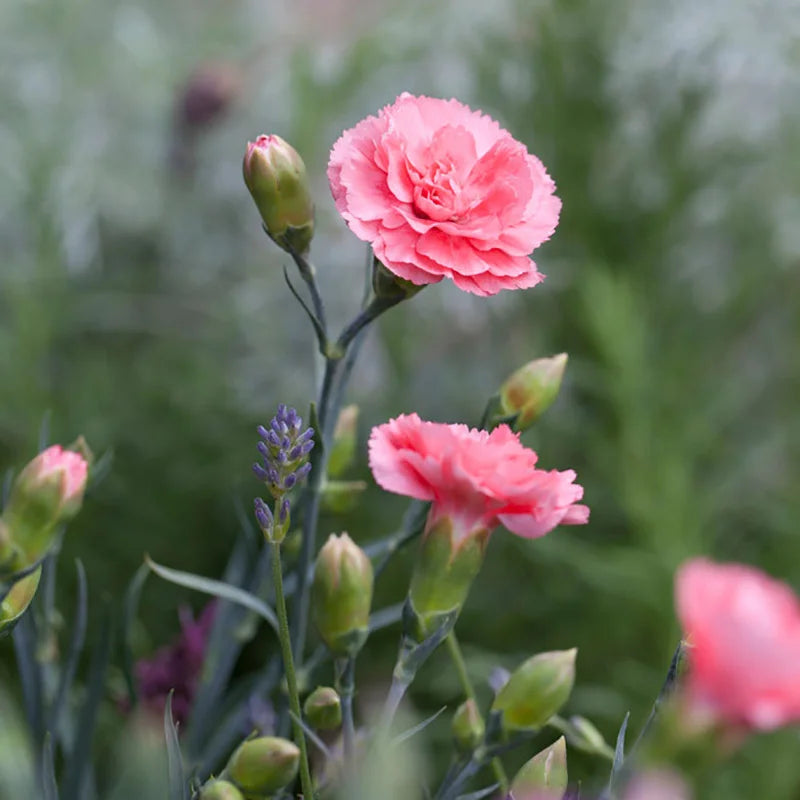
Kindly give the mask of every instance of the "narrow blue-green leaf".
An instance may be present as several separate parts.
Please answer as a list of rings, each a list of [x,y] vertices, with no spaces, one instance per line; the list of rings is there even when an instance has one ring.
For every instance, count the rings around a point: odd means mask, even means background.
[[[100,634],[93,652],[86,687],[86,694],[78,719],[73,748],[66,760],[66,767],[62,786],[64,797],[70,799],[83,797],[84,786],[91,780],[91,754],[98,709],[105,693],[105,679],[111,653],[112,635],[112,626],[110,613],[106,613],[101,624]]]
[[[172,714],[172,701],[173,691],[171,690],[166,700],[164,715],[164,729],[167,748],[169,781],[169,800],[189,800],[188,786],[185,775],[181,750],[178,738],[178,730]]]
[[[499,782],[492,785],[468,794],[459,795],[457,800],[480,800],[493,794],[500,786]]]
[[[150,569],[160,577],[175,584],[237,603],[255,612],[271,626],[276,633],[278,632],[278,620],[272,609],[256,596],[239,588],[223,582],[161,566],[146,556],[145,560]]]
[[[625,738],[630,715],[630,712],[627,712],[619,730],[616,742],[614,760],[612,766],[609,784],[609,793],[612,792],[617,778],[625,760]]]
[[[273,690],[282,676],[282,662],[279,656],[269,659],[267,668],[258,674],[247,676],[238,680],[235,685],[220,702],[218,708],[221,712],[207,731],[198,755],[192,754],[192,763],[197,763],[198,774],[207,774],[220,768],[223,760],[243,737],[252,732],[251,710],[248,702],[251,697],[267,697]]]
[[[59,800],[59,794],[56,781],[52,740],[49,731],[45,736],[42,755],[41,773],[41,777],[43,796],[43,800]]]
[[[47,448],[50,440],[50,432],[51,410],[49,409],[44,412],[39,430],[38,443],[38,452],[41,452]]]
[[[331,751],[319,737],[305,722],[305,721],[289,709],[289,716],[298,723],[303,730],[306,736],[320,751],[329,761],[332,757]]]
[[[407,740],[423,730],[436,719],[446,710],[446,706],[444,706],[435,713],[416,725],[410,728],[393,738],[392,743],[395,746]]]
[[[41,662],[36,656],[37,636],[36,624],[34,615],[26,612],[13,630],[12,635],[18,672],[22,689],[24,707],[28,724],[35,741],[41,741],[44,734],[43,697],[43,678]]]
[[[217,604],[204,658],[201,677],[184,737],[184,743],[188,757],[193,764],[208,738],[208,731],[214,727],[216,717],[220,716],[219,701],[228,683],[242,648],[250,638],[241,635],[243,623],[253,621],[253,613],[238,604],[222,601]],[[223,582],[246,591],[257,589],[269,572],[269,559],[266,554],[267,548],[263,547],[258,558],[245,533],[239,536],[223,576]],[[254,634],[256,625],[249,625]]]
[[[402,618],[404,603],[401,602],[379,610],[370,615],[368,626],[370,633],[377,631],[390,626],[400,621]]]
[[[126,590],[123,603],[123,610],[120,633],[122,656],[122,669],[128,691],[131,707],[135,707],[139,701],[134,676],[134,663],[132,647],[132,633],[138,609],[141,593],[145,582],[150,573],[147,564],[142,564],[131,580]]]
[[[114,457],[113,450],[108,449],[92,464],[87,485],[87,492],[91,491],[105,479],[110,472]]]
[[[59,728],[59,720],[72,684],[80,655],[84,646],[87,622],[88,593],[85,570],[80,560],[76,559],[76,566],[78,586],[76,609],[72,629],[72,635],[64,664],[61,672],[59,684],[55,699],[50,710],[48,729],[56,732]]]

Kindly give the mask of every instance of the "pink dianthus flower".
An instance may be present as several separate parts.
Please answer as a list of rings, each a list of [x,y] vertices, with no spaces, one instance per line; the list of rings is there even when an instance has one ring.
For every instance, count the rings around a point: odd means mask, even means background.
[[[562,202],[554,195],[555,185],[540,160],[489,117],[455,101],[403,94],[393,103],[344,132],[332,149],[327,174],[337,208],[355,235],[372,245],[375,255],[392,273],[417,285],[433,284],[448,276],[461,289],[479,295],[492,295],[504,289],[530,288],[545,279],[528,256],[555,231]]]
[[[739,564],[717,564],[701,557],[687,562],[678,571],[675,584],[677,612],[688,644],[687,698],[693,713],[733,725],[754,729],[768,730],[800,720],[800,600],[789,587],[752,567]]]
[[[588,521],[589,508],[576,502],[582,498],[584,488],[574,483],[575,472],[536,469],[537,454],[523,445],[507,425],[501,425],[491,432],[469,428],[462,424],[445,424],[423,421],[415,414],[401,416],[373,429],[369,442],[369,461],[375,480],[386,490],[433,503],[429,524],[446,515],[453,521],[455,537],[460,540],[478,530],[490,530],[500,524],[517,535],[528,538],[541,537],[560,524],[582,524]]]

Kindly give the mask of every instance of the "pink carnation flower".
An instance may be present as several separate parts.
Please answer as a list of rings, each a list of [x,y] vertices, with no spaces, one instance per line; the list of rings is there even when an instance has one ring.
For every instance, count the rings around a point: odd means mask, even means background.
[[[676,574],[676,598],[677,612],[689,644],[687,690],[689,703],[695,713],[754,729],[769,730],[800,719],[800,601],[788,586],[749,566],[737,564],[717,564],[699,557],[684,564]]]
[[[574,471],[547,471],[536,468],[537,454],[525,447],[507,425],[501,425],[491,433],[458,424],[443,424],[423,421],[415,414],[403,415],[373,429],[369,442],[369,461],[375,480],[386,490],[433,503],[429,524],[446,515],[452,519],[456,537],[460,540],[479,529],[489,530],[500,524],[519,536],[534,538],[543,536],[559,524],[582,524],[588,521],[589,508],[576,502],[582,498],[583,488],[573,482],[576,476]]]
[[[392,273],[419,286],[451,278],[459,288],[478,295],[492,295],[504,289],[530,288],[545,279],[528,256],[555,231],[562,202],[554,195],[555,185],[540,161],[492,119],[456,101],[403,94],[393,103],[344,132],[332,149],[327,173],[336,206],[352,231],[361,239],[371,243],[376,256]]]

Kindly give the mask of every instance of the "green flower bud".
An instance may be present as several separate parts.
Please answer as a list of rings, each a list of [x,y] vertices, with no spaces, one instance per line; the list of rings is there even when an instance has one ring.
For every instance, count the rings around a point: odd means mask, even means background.
[[[568,780],[566,743],[563,735],[556,742],[533,757],[518,772],[511,783],[511,795],[522,800],[527,797],[539,797],[560,800],[566,791]]]
[[[359,407],[354,404],[345,407],[340,411],[334,431],[328,462],[328,475],[334,478],[340,477],[352,463],[355,457],[357,442],[357,425],[359,413]]]
[[[41,574],[41,566],[29,575],[14,583],[6,596],[0,602],[0,632],[10,628],[14,625],[29,606],[37,590]]]
[[[354,543],[347,534],[331,535],[318,554],[312,587],[312,612],[314,621],[322,639],[334,655],[353,656],[361,649],[368,635],[368,625],[373,589],[373,570],[371,562],[363,550]]]
[[[504,416],[518,415],[514,428],[518,431],[522,431],[530,427],[553,402],[558,394],[568,359],[566,352],[553,357],[537,359],[528,363],[513,373],[503,384],[500,389],[500,407]]]
[[[304,163],[295,149],[277,135],[261,136],[254,142],[248,142],[243,164],[244,180],[262,217],[267,232],[281,248],[303,253],[308,250],[314,231],[314,210]]]
[[[332,687],[319,687],[306,698],[303,709],[306,720],[312,727],[318,730],[332,730],[340,727],[342,720],[341,702],[338,693]]]
[[[467,699],[457,708],[452,721],[451,729],[456,748],[463,753],[470,753],[478,746],[483,739],[485,731],[485,725],[474,699]]]
[[[503,726],[506,731],[538,730],[559,710],[569,697],[574,683],[576,648],[566,651],[556,651],[539,654],[527,660],[513,672],[507,683],[497,694],[492,706],[492,711],[500,711],[503,715]]]
[[[462,607],[474,579],[481,567],[489,537],[489,530],[480,529],[460,538],[455,536],[453,521],[446,515],[431,523],[424,535],[411,579],[409,594],[409,599],[416,618],[416,630],[407,632],[420,641],[435,631],[442,617]]]
[[[234,783],[248,799],[265,798],[293,781],[298,774],[300,753],[299,749],[293,742],[277,737],[258,737],[243,742],[232,755],[223,774],[224,778]]]
[[[233,784],[225,780],[217,780],[207,783],[201,790],[197,800],[245,800],[238,788]]]
[[[82,454],[54,445],[39,453],[22,471],[15,480],[0,523],[0,568],[5,572],[17,571],[33,563],[44,554],[52,542],[57,526],[75,516],[81,506],[88,476],[88,461]]]

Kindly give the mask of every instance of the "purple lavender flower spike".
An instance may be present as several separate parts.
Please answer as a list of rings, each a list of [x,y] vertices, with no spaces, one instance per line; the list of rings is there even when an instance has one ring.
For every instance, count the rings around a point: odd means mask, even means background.
[[[290,509],[289,500],[285,495],[307,476],[311,469],[308,456],[314,445],[314,429],[303,427],[303,422],[296,410],[281,404],[267,426],[259,425],[257,429],[261,440],[256,443],[262,460],[252,468],[256,476],[264,482],[275,500],[281,501],[278,524],[284,528],[288,525]],[[255,514],[260,527],[268,538],[279,533],[271,511],[264,501],[257,497],[255,504]]]

